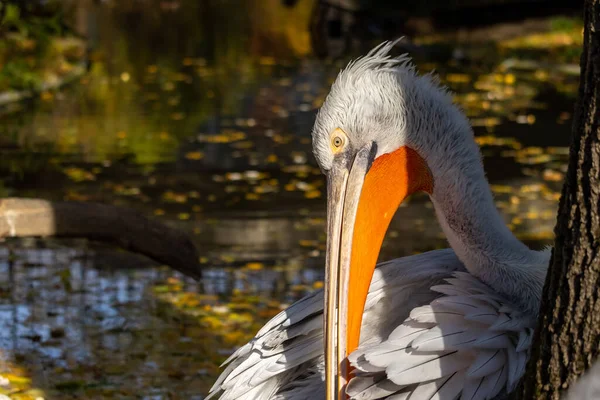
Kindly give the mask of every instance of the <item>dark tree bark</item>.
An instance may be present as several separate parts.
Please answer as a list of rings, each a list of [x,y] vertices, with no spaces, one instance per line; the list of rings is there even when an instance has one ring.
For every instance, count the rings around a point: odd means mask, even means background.
[[[144,255],[160,263],[165,264],[191,277],[201,278],[201,269],[197,249],[187,234],[177,229],[170,227],[159,221],[150,219],[133,210],[103,204],[68,202],[51,202],[39,199],[7,198],[0,200],[0,240],[9,237],[25,237],[42,236],[86,238],[116,245],[126,250]]]
[[[584,0],[584,45],[581,60],[581,73],[578,100],[576,104],[572,129],[573,133],[568,170],[561,197],[555,234],[555,244],[545,285],[532,354],[518,396],[524,399],[559,399],[564,391],[593,364],[600,352],[600,130],[600,8],[600,0]]]

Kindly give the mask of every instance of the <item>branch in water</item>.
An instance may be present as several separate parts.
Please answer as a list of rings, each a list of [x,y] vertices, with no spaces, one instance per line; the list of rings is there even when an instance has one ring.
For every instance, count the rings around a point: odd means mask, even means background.
[[[139,212],[119,207],[94,203],[60,202],[53,202],[37,199],[7,198],[0,200],[0,239],[8,237],[33,237],[37,236],[78,237],[114,244],[126,250],[144,255],[160,263],[165,264],[191,277],[199,279],[202,273],[197,250],[187,234],[158,221],[149,219]]]

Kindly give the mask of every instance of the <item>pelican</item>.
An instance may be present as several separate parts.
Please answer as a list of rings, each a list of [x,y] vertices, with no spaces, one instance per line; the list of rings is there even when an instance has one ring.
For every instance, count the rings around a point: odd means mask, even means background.
[[[328,181],[326,282],[323,289],[300,300],[269,321],[250,342],[239,349],[224,363],[228,365],[211,390],[208,398],[219,395],[221,400],[387,399],[494,399],[512,390],[524,372],[550,255],[549,250],[533,251],[517,239],[504,223],[495,205],[482,165],[481,155],[467,117],[452,101],[450,94],[431,75],[419,76],[406,55],[394,58],[388,54],[396,42],[385,42],[341,70],[317,116],[312,134],[314,155]],[[434,206],[436,215],[451,247],[381,263],[376,267],[379,251],[390,221],[404,198],[419,190],[428,194]]]

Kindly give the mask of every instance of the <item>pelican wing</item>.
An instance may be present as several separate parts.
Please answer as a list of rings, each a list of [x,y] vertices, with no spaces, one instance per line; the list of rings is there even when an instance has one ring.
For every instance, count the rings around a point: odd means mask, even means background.
[[[413,309],[408,318],[393,331],[385,341],[370,345],[362,345],[349,358],[356,371],[348,386],[348,394],[354,399],[406,398],[442,400],[460,398],[464,400],[493,399],[502,391],[508,392],[512,390],[524,372],[536,317],[521,312],[488,287],[470,274],[458,271],[442,285],[432,286],[432,290],[443,295],[425,305]]]
[[[222,400],[261,400],[265,399],[288,400],[324,399],[323,322],[323,291],[319,290],[298,301],[277,315],[262,328],[251,341],[232,354],[226,362],[227,366],[212,388],[207,400],[217,395]],[[464,269],[452,249],[443,249],[403,258],[380,264],[375,271],[366,303],[361,334],[361,346],[380,346],[378,351],[385,353],[385,339],[409,316],[410,310],[423,304],[427,304],[442,294],[429,290],[431,286],[443,283],[445,278],[450,278],[453,271]],[[371,385],[380,398],[398,391],[401,387],[390,381],[385,375],[380,374],[362,381],[362,385]],[[446,390],[451,390],[456,384],[458,376],[445,379],[449,382]]]

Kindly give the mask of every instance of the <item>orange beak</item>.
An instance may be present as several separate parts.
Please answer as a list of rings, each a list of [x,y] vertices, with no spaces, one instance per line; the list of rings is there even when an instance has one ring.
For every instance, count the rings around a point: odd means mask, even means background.
[[[342,157],[328,175],[328,230],[325,297],[325,350],[326,372],[326,400],[345,399],[344,390],[350,373],[346,358],[359,344],[363,312],[371,280],[385,234],[398,207],[407,196],[417,191],[433,192],[433,181],[426,163],[415,151],[407,147],[401,147],[392,153],[385,154],[375,159],[376,147],[373,142],[358,151],[352,160]]]

